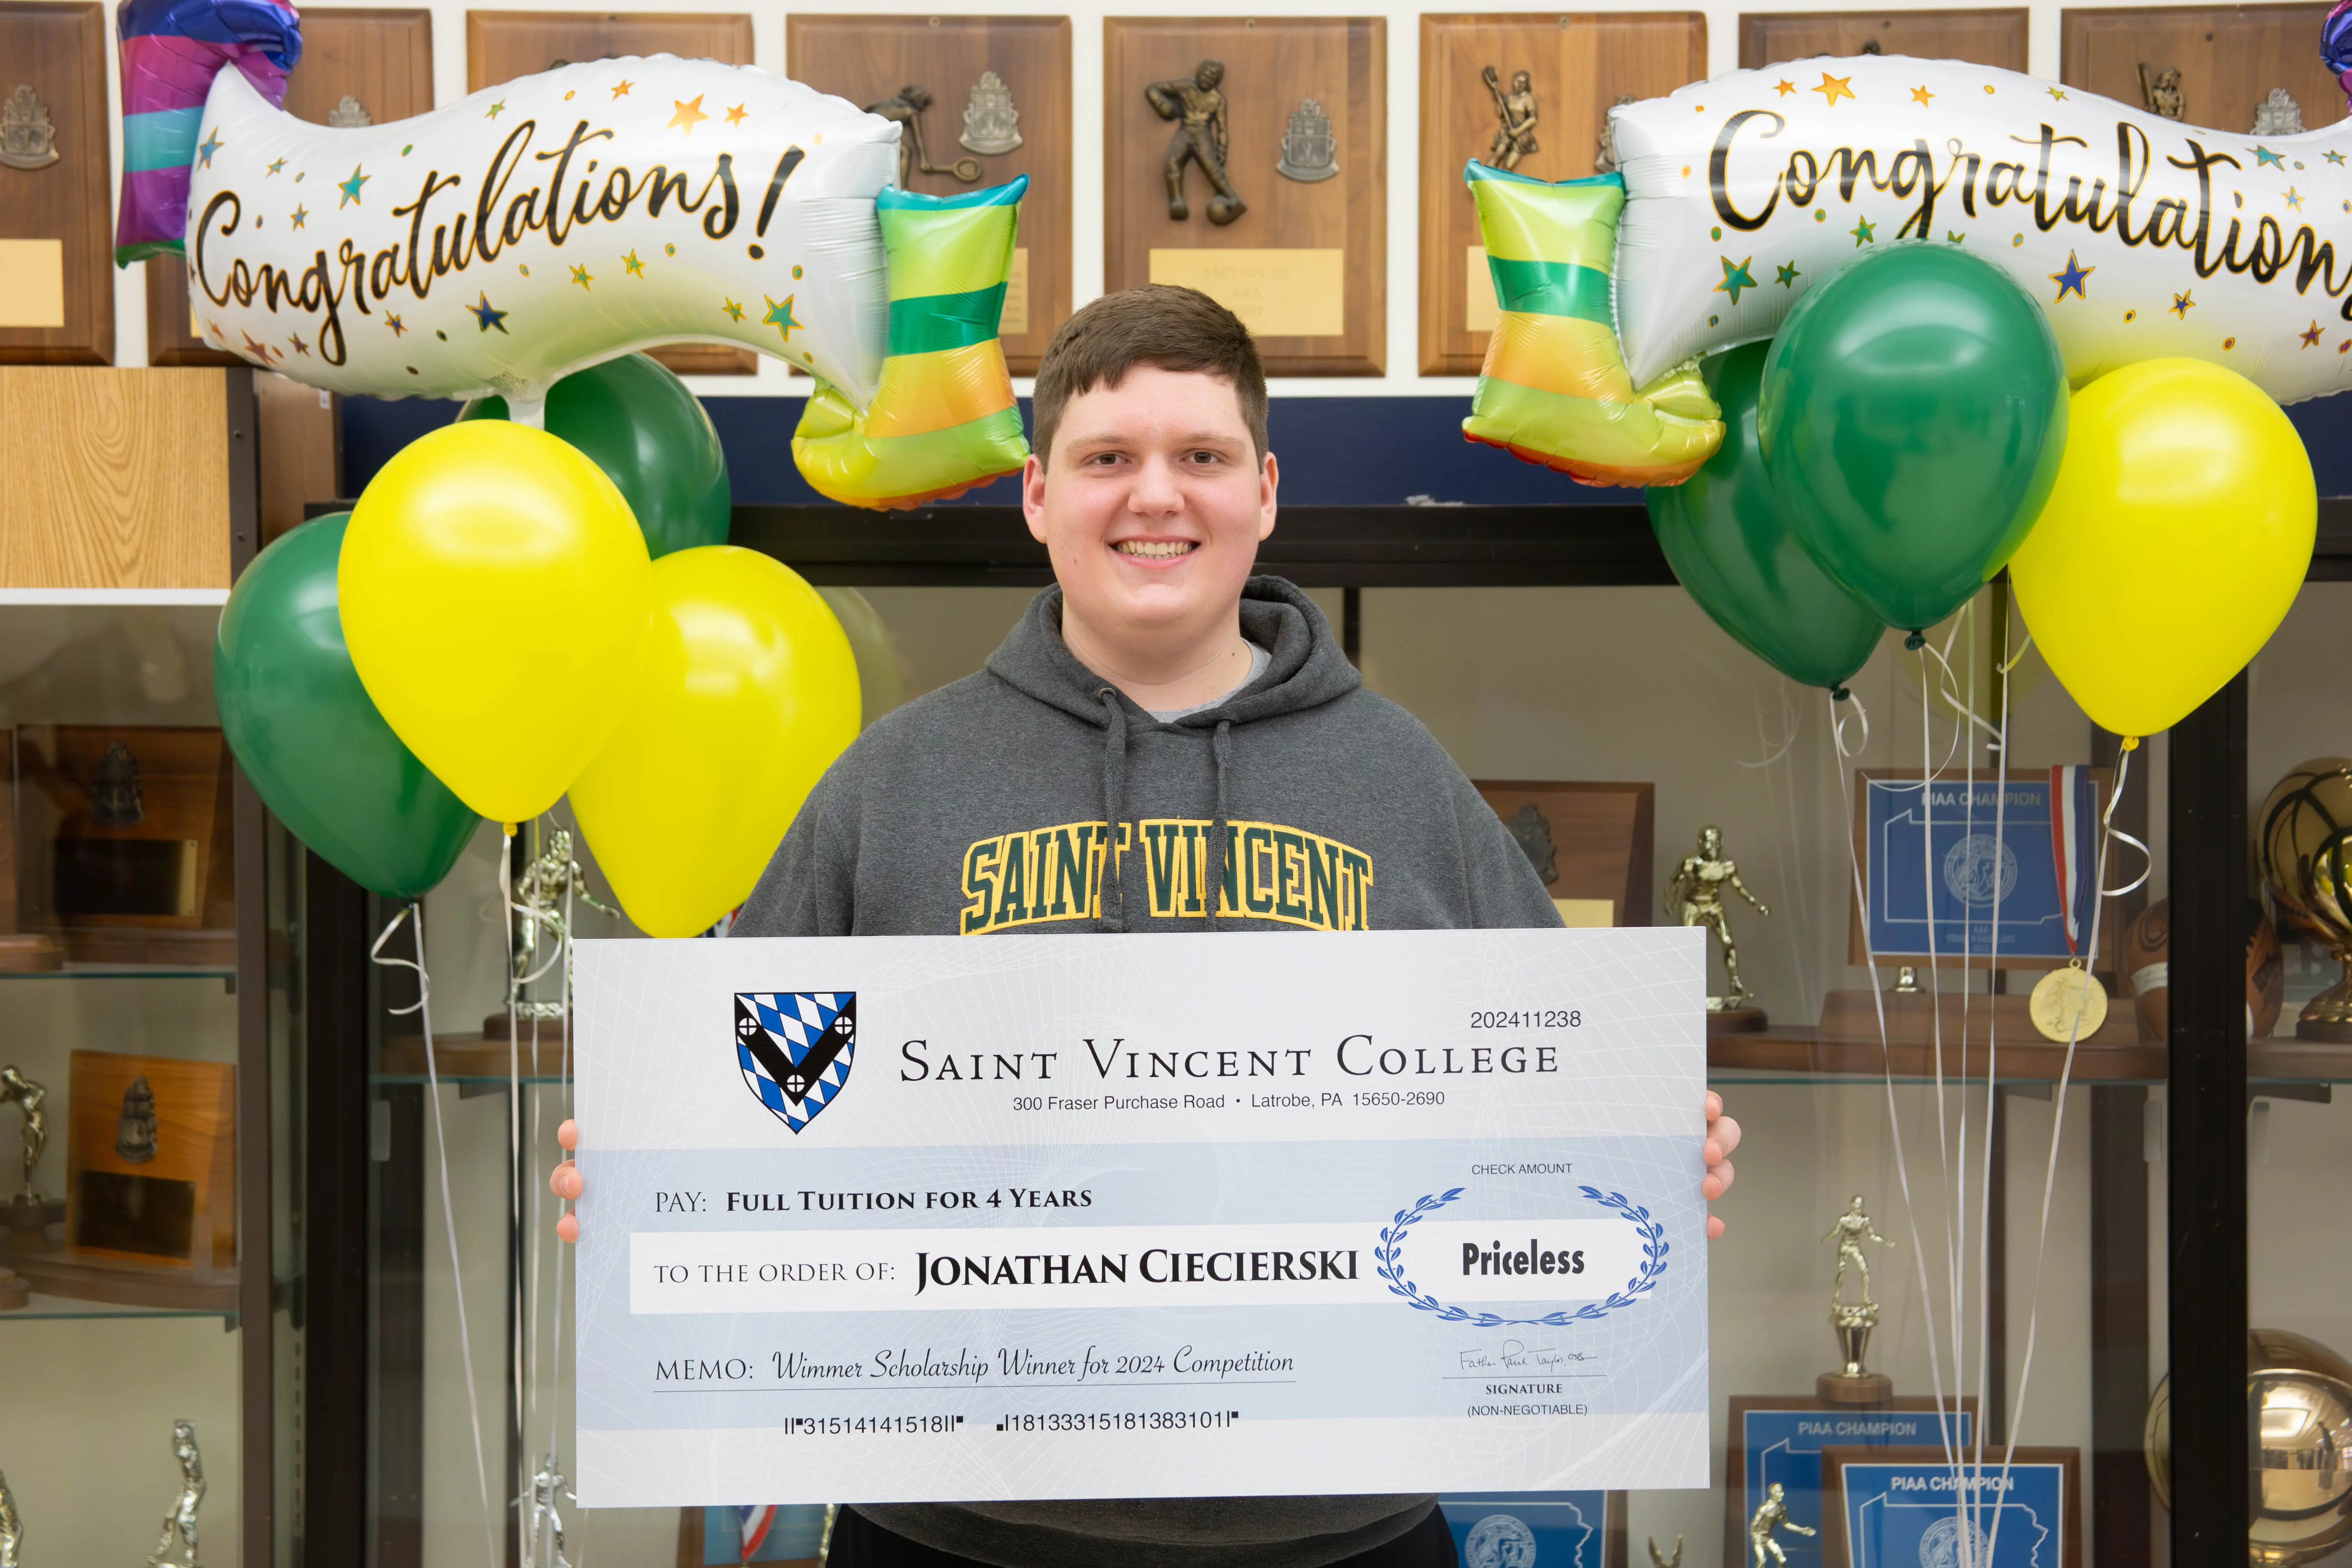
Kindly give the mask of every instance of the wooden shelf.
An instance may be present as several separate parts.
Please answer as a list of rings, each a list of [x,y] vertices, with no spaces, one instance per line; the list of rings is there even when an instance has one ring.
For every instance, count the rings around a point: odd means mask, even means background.
[[[1875,1040],[1822,1039],[1811,1029],[1772,1029],[1753,1034],[1716,1037],[1707,1042],[1710,1076],[1881,1078],[1888,1071],[1887,1055]],[[2352,1046],[2266,1037],[2250,1042],[2248,1075],[2252,1080],[2313,1083],[2352,1081]],[[2136,1041],[2123,1045],[2083,1044],[2075,1049],[2072,1082],[2164,1082],[2168,1073],[2168,1053],[2164,1044]],[[2053,1082],[2063,1064],[2064,1047],[2033,1035],[2000,1041],[1999,1075],[2003,1082]],[[1936,1052],[1925,1043],[1895,1042],[1891,1048],[1893,1077],[1927,1081],[1935,1076]],[[1983,1040],[1970,1041],[1964,1064],[1958,1042],[1945,1041],[1942,1058],[1945,1077],[1983,1079],[1988,1058]]]
[[[239,1310],[237,1268],[215,1268],[201,1279],[192,1268],[74,1255],[57,1246],[25,1250],[0,1238],[0,1265],[25,1278],[34,1294],[155,1310],[232,1314]]]
[[[1936,1073],[1936,1050],[1927,1043],[1896,1041],[1885,1051],[1876,1040],[1823,1039],[1813,1030],[1773,1029],[1752,1034],[1717,1037],[1708,1040],[1709,1074],[1881,1077],[1890,1069],[1897,1079],[1932,1079]],[[2168,1054],[2163,1045],[2134,1042],[2126,1045],[2078,1045],[2072,1075],[2074,1081],[2145,1081],[2165,1078]],[[1998,1066],[2002,1081],[2054,1081],[2063,1063],[2064,1047],[2029,1032],[2021,1038],[2006,1036],[1999,1041]],[[1983,1079],[1989,1059],[1985,1040],[1971,1039],[1964,1054],[1959,1041],[1948,1039],[1941,1049],[1944,1076]]]
[[[513,1064],[507,1040],[473,1034],[435,1036],[435,1066],[440,1079],[507,1082]],[[380,1050],[376,1080],[424,1081],[426,1077],[426,1062],[421,1036],[401,1036],[385,1039]],[[525,1079],[549,1080],[560,1077],[563,1064],[562,1033],[551,1025],[542,1025],[535,1050],[526,1024],[520,1051],[520,1073]]]

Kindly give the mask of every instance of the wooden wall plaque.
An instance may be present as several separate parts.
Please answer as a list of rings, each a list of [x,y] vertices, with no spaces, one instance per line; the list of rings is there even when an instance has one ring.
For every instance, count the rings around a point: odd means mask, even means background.
[[[376,124],[411,117],[434,108],[431,16],[428,10],[305,6],[301,14],[303,55],[289,76],[285,109],[299,118],[324,125],[348,95]],[[145,262],[150,363],[160,365],[216,364],[233,367],[247,363],[238,356],[208,347],[192,331],[188,310],[186,265],[183,258],[163,255]]]
[[[1853,55],[1873,52],[1932,59],[1955,59],[2021,72],[2028,70],[2028,10],[2019,9],[1765,14],[1741,16],[1739,66],[1751,68],[1822,55]]]
[[[1654,786],[1648,783],[1477,781],[1473,785],[1511,831],[1570,925],[1646,926],[1654,923],[1655,900],[1653,889]],[[1605,920],[1598,905],[1610,905]]]
[[[2189,124],[2251,134],[2260,106],[2273,89],[2284,88],[2299,107],[2304,128],[2314,131],[2346,118],[2346,96],[2319,57],[2318,43],[2327,4],[2303,4],[2194,8],[2068,9],[2062,14],[2062,81],[2145,109],[2139,68],[2146,66],[2150,78],[2170,68],[2180,70],[2181,116]]]
[[[740,65],[754,64],[751,17],[738,14],[473,11],[467,12],[467,87],[469,92],[572,62],[664,53]],[[683,343],[646,351],[651,357],[679,374],[756,374],[760,356],[751,350],[718,344]]]
[[[1470,157],[1495,163],[1499,109],[1481,73],[1492,66],[1506,94],[1518,71],[1527,71],[1537,101],[1536,152],[1522,156],[1517,171],[1549,182],[1593,174],[1608,110],[1621,97],[1657,97],[1706,76],[1706,19],[1697,12],[1599,14],[1425,15],[1422,16],[1422,122],[1420,219],[1420,370],[1424,374],[1470,374],[1481,369],[1495,314],[1494,295],[1463,170]]]
[[[199,1277],[232,1268],[236,1261],[234,1068],[232,1064],[76,1049],[70,1055],[68,1115],[67,1248],[77,1255],[195,1269]],[[126,1116],[127,1099],[138,1109]]]
[[[0,363],[26,364],[110,364],[113,356],[112,223],[106,28],[100,5],[28,0],[0,6],[0,103],[6,104],[7,139],[0,147]]]
[[[1386,330],[1385,19],[1379,17],[1268,17],[1215,20],[1105,18],[1105,288],[1114,291],[1156,280],[1192,284],[1221,299],[1250,325],[1269,374],[1377,375],[1384,371]],[[1230,127],[1227,172],[1246,209],[1229,225],[1210,222],[1212,191],[1197,164],[1184,169],[1190,216],[1171,219],[1164,168],[1180,126],[1160,117],[1145,96],[1150,84],[1188,78],[1207,58],[1222,62]],[[1295,167],[1311,175],[1336,163],[1328,177],[1300,179],[1282,174],[1294,117],[1303,115]],[[1329,142],[1316,146],[1309,99],[1328,116]]]
[[[234,961],[236,949],[229,758],[219,729],[109,725],[23,725],[17,731],[19,778],[16,801],[20,916],[25,927],[58,934],[69,958],[90,963],[223,964]]]
[[[909,169],[908,188],[931,195],[950,195],[999,184],[1025,173],[1032,182],[1022,204],[1013,287],[1009,289],[1001,340],[1011,369],[1015,374],[1033,374],[1047,342],[1071,309],[1072,34],[1067,16],[817,15],[793,12],[786,20],[786,70],[793,79],[862,105],[889,98],[909,84],[927,88],[935,101],[921,117],[928,161],[935,168],[951,168],[959,159],[972,159],[980,171],[976,181]],[[968,131],[967,115],[983,72],[993,72],[1017,116],[1018,146],[997,153],[974,149],[1000,145],[986,123]]]

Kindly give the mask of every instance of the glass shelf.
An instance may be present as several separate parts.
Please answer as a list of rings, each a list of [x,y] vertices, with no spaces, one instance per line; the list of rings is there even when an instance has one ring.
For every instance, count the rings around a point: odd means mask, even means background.
[[[10,1310],[0,1310],[0,1329],[11,1322],[79,1320],[126,1320],[218,1319],[226,1331],[236,1328],[240,1315],[235,1308],[164,1308],[123,1305],[76,1300],[34,1292],[26,1307]]]
[[[233,983],[236,973],[234,965],[146,964],[68,962],[62,968],[54,970],[0,971],[0,981],[155,979],[216,979]]]

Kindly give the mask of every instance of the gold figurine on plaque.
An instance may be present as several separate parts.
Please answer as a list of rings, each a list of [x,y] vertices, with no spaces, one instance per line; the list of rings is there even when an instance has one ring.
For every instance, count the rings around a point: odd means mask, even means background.
[[[1765,1500],[1758,1507],[1748,1523],[1748,1540],[1752,1561],[1747,1568],[1767,1568],[1768,1563],[1785,1566],[1788,1561],[1782,1549],[1772,1534],[1777,1528],[1810,1537],[1817,1534],[1816,1529],[1795,1523],[1788,1515],[1783,1484],[1776,1481],[1769,1483]]]
[[[2168,67],[2153,70],[2144,62],[2140,62],[2137,69],[2144,106],[2148,111],[2167,120],[2182,121],[2185,113],[2185,99],[2179,67]]]
[[[895,96],[865,105],[866,111],[901,125],[898,158],[898,185],[908,190],[910,171],[947,175],[969,184],[979,180],[982,169],[976,158],[963,157],[948,165],[936,165],[929,161],[923,132],[923,114],[934,102],[933,94],[921,84],[906,84]]]
[[[1708,1013],[1721,1021],[1717,1027],[1761,1028],[1765,1021],[1761,1010],[1749,1005],[1753,996],[1740,978],[1736,945],[1728,924],[1724,898],[1726,889],[1735,890],[1761,915],[1769,916],[1770,909],[1747,888],[1739,878],[1737,862],[1724,854],[1721,830],[1710,824],[1700,830],[1697,851],[1681,860],[1666,889],[1666,908],[1685,926],[1698,925],[1713,931],[1721,943],[1726,977],[1725,994],[1706,998]]]
[[[1501,88],[1498,69],[1490,64],[1482,70],[1482,78],[1494,100],[1498,123],[1486,163],[1506,172],[1515,170],[1522,158],[1539,151],[1534,132],[1538,119],[1538,100],[1528,71],[1515,72],[1508,93]]]
[[[1185,186],[1187,163],[1198,163],[1213,191],[1206,210],[1210,223],[1221,226],[1232,224],[1247,209],[1228,176],[1227,163],[1230,138],[1227,99],[1221,89],[1225,67],[1216,59],[1201,60],[1192,77],[1154,82],[1144,89],[1147,100],[1160,119],[1179,123],[1169,146],[1163,166],[1170,219],[1181,222],[1190,216]]]
[[[1837,1336],[1844,1364],[1841,1372],[1820,1374],[1815,1384],[1818,1396],[1827,1405],[1861,1405],[1883,1404],[1892,1396],[1891,1378],[1867,1371],[1864,1364],[1868,1342],[1878,1318],[1878,1304],[1872,1299],[1869,1264],[1862,1244],[1871,1240],[1891,1248],[1895,1245],[1878,1234],[1864,1207],[1864,1199],[1857,1194],[1821,1241],[1838,1240],[1838,1260],[1829,1320]],[[1844,1289],[1849,1267],[1855,1272],[1860,1300],[1848,1301]]]

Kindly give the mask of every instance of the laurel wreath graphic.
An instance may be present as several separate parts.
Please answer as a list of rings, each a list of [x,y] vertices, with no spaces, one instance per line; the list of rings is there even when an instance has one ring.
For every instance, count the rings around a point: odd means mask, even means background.
[[[1403,1298],[1415,1309],[1435,1314],[1443,1321],[1467,1323],[1483,1329],[1502,1326],[1566,1326],[1575,1321],[1598,1320],[1649,1293],[1668,1267],[1664,1259],[1669,1249],[1662,1226],[1644,1207],[1634,1205],[1623,1195],[1580,1184],[1581,1195],[1632,1222],[1643,1239],[1643,1261],[1640,1273],[1607,1299],[1570,1310],[1560,1310],[1535,1318],[1507,1318],[1487,1310],[1475,1311],[1435,1300],[1405,1276],[1399,1254],[1409,1228],[1464,1195],[1465,1189],[1458,1186],[1439,1194],[1424,1194],[1408,1209],[1399,1211],[1380,1234],[1380,1246],[1374,1249],[1376,1270],[1391,1293]]]

